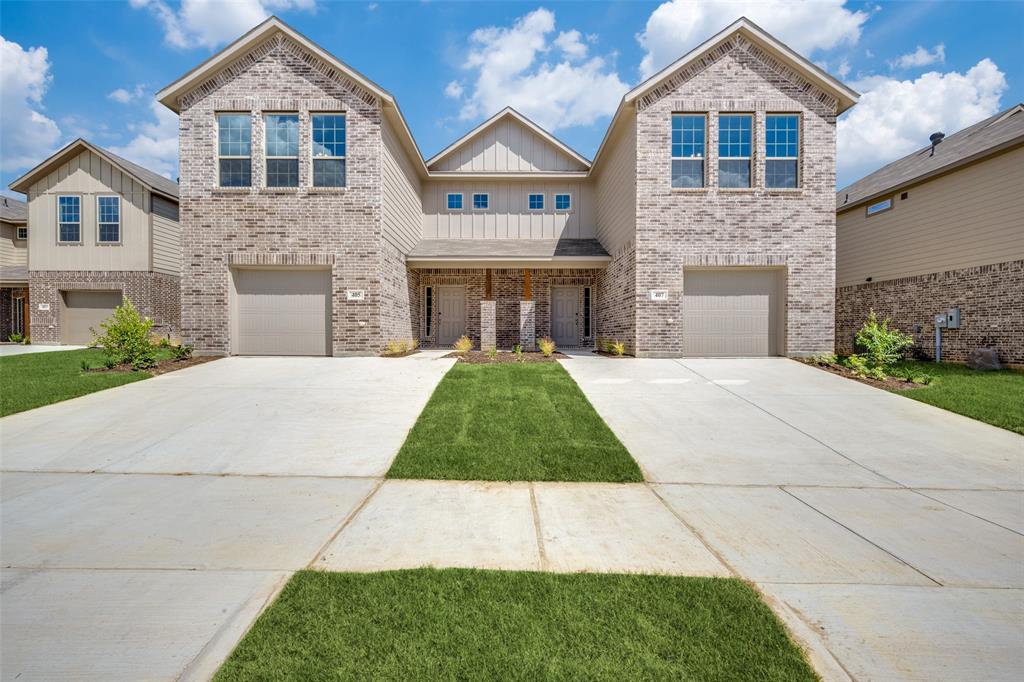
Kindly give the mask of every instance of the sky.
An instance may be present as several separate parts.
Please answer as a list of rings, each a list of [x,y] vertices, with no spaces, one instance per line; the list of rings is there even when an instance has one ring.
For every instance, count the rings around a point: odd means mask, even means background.
[[[1024,2],[872,2],[833,0],[672,0],[668,2],[342,2],[320,0],[151,0],[61,2],[0,0],[0,179],[5,186],[65,144],[81,136],[171,178],[177,178],[177,116],[154,101],[153,93],[175,80],[272,13],[395,95],[422,152],[427,159],[504,106],[514,106],[588,158],[595,154],[618,103],[627,90],[744,15],[861,93],[861,101],[838,121],[837,184],[839,188],[925,145],[932,131],[952,132],[1024,100],[1024,64],[1019,51],[1024,38]]]

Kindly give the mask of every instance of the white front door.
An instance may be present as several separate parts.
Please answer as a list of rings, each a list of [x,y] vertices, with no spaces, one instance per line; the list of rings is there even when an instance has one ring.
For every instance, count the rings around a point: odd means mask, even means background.
[[[554,287],[552,291],[552,329],[553,339],[558,346],[569,347],[579,345],[579,326],[578,322],[579,302],[579,289],[575,287]]]
[[[465,333],[465,292],[463,287],[438,287],[438,305],[437,320],[438,330],[437,341],[438,345],[451,345]]]

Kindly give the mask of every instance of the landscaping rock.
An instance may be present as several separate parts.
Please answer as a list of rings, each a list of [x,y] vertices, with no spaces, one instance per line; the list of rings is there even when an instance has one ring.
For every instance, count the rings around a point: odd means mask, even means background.
[[[990,371],[1002,369],[996,350],[988,348],[980,348],[971,351],[966,362],[967,366],[973,369],[983,371]]]

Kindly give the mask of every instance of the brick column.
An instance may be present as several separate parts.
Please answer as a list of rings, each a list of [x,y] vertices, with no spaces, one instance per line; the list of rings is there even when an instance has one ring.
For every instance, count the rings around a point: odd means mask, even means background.
[[[486,351],[496,347],[496,301],[492,300],[481,300],[480,320],[481,350]]]
[[[524,352],[534,350],[536,329],[535,318],[535,301],[530,300],[526,301],[520,301],[520,343]]]

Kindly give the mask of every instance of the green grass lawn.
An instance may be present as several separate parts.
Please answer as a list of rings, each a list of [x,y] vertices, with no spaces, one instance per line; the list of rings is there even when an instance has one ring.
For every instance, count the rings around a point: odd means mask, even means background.
[[[557,363],[539,363],[476,365],[457,363],[442,379],[408,436],[387,475],[391,478],[478,480],[593,481],[622,482],[644,480],[637,464],[590,404],[569,374]]]
[[[104,352],[98,349],[81,349],[75,350],[24,354],[0,358],[0,417],[73,398],[97,391],[148,378],[152,376],[147,372],[116,372],[90,373],[82,371],[82,361],[88,362],[91,367],[102,367]],[[159,349],[156,356],[159,360],[171,358],[171,352],[166,349]]]
[[[214,678],[216,682],[240,680],[628,680],[632,679],[806,681],[818,679],[774,616],[752,588],[737,579],[628,575],[564,574],[448,569],[422,569],[364,574],[305,571],[296,574],[273,605],[263,613]]]
[[[899,364],[901,369],[927,373],[935,377],[933,383],[925,387],[897,392],[901,395],[967,416],[1005,429],[1024,434],[1024,372],[1008,370],[989,372],[975,371],[961,364],[906,361]]]

